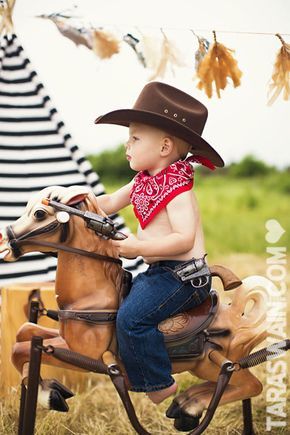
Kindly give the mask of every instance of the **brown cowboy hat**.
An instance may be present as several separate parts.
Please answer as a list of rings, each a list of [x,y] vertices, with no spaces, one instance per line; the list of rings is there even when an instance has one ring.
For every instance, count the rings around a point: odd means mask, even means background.
[[[191,154],[198,155],[207,158],[216,166],[223,167],[224,163],[221,157],[201,136],[207,118],[208,112],[205,106],[193,97],[176,88],[161,82],[150,82],[144,87],[132,109],[123,109],[113,111],[98,117],[95,121],[96,124],[114,124],[126,126],[133,122],[151,125],[159,128],[185,141],[191,145]]]

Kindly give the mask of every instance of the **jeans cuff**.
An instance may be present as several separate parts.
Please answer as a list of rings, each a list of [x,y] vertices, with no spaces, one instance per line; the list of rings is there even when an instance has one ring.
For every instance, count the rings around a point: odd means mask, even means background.
[[[175,380],[172,378],[170,382],[166,384],[162,384],[151,386],[143,386],[145,387],[139,386],[135,386],[137,387],[131,386],[129,390],[133,392],[152,392],[161,390],[169,387],[175,383]]]

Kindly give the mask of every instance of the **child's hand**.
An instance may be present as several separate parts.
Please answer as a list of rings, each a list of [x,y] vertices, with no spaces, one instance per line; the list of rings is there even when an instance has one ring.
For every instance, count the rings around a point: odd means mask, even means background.
[[[112,243],[114,246],[118,248],[118,252],[119,256],[122,256],[126,258],[136,258],[139,254],[140,256],[139,248],[139,244],[140,242],[134,235],[130,234],[125,240],[119,241],[113,240]]]

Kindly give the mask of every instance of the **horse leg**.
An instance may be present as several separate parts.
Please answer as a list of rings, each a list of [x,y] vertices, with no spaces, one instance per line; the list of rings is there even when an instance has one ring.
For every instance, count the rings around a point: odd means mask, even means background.
[[[208,408],[211,399],[216,386],[216,378],[215,380],[190,387],[189,389],[182,393],[174,399],[174,405],[172,404],[168,411],[169,416],[173,418],[178,416],[178,412],[184,414],[194,417],[200,417],[203,411]],[[249,370],[245,369],[238,372],[235,372],[232,377],[222,396],[219,404],[221,405],[233,402],[238,400],[242,400],[259,395],[262,390],[262,384]]]
[[[52,409],[65,412],[69,409],[65,399],[67,399],[73,396],[73,394],[70,390],[55,379],[40,379],[39,387],[38,402],[44,407],[48,409]],[[29,341],[19,341],[14,345],[12,355],[12,361],[14,365],[21,374],[24,383],[26,383],[28,372],[31,342]],[[48,339],[49,333],[47,329],[34,324],[27,324],[27,328],[23,328],[19,333],[19,338],[29,337],[29,332],[33,335],[44,336],[45,338],[43,345],[46,346],[51,345],[57,348],[64,348],[68,349],[68,346],[64,339],[58,335]],[[59,367],[76,370],[76,367],[53,358],[52,355],[43,353],[42,358],[42,363]],[[57,333],[53,330],[53,336]]]
[[[217,383],[208,381],[200,384],[194,385],[190,387],[186,390],[174,398],[172,404],[168,410],[168,413],[170,413],[170,417],[174,418],[178,416],[180,411],[186,409],[184,408],[190,404],[188,403],[194,402],[196,406],[194,414],[189,414],[195,416],[201,415],[205,408],[202,402],[199,398],[203,396],[206,392],[213,392]]]
[[[16,337],[16,342],[22,342],[29,341],[31,340],[33,336],[40,336],[44,339],[57,337],[61,334],[59,334],[59,330],[51,328],[44,327],[40,325],[34,323],[26,322],[21,326],[17,332]]]

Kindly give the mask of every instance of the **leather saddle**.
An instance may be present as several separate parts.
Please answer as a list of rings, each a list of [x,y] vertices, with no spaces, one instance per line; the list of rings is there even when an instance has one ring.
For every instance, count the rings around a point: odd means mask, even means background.
[[[158,329],[164,334],[164,341],[171,360],[182,360],[200,357],[205,353],[206,346],[220,347],[209,339],[213,336],[226,336],[230,331],[224,329],[218,330],[213,330],[207,329],[212,322],[217,312],[219,304],[219,300],[218,293],[212,289],[209,294],[208,298],[201,304],[189,310],[176,315],[165,320],[158,325]]]

